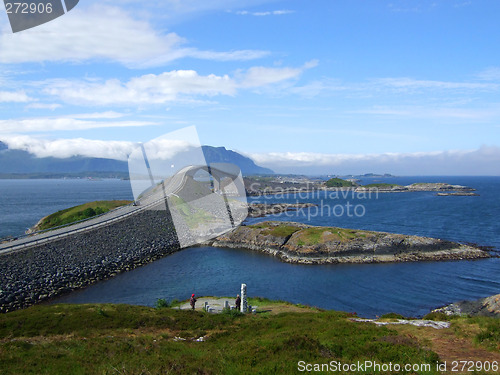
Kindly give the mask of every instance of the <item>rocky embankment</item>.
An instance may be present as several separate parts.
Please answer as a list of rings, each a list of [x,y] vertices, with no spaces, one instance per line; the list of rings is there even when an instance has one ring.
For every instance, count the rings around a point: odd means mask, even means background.
[[[209,244],[218,247],[245,248],[270,254],[286,262],[308,264],[350,263],[395,262],[453,260],[487,258],[491,256],[488,252],[471,246],[438,239],[406,235],[328,227],[316,227],[293,222],[275,222],[270,221],[254,225],[242,226],[224,235],[220,236]]]
[[[279,203],[277,204],[250,204],[248,207],[248,216],[251,217],[264,217],[262,216],[277,214],[289,211],[293,211],[301,208],[305,208],[314,207],[318,204],[308,203]]]
[[[29,306],[63,293],[80,288],[151,262],[179,249],[178,241],[168,211],[156,211],[147,210],[112,224],[67,237],[2,254],[0,254],[0,312],[6,312]]]
[[[383,183],[375,183],[367,185],[359,185],[340,187],[327,187],[324,185],[314,184],[310,184],[294,187],[286,186],[270,186],[262,187],[258,185],[247,188],[246,193],[250,196],[282,195],[289,194],[302,194],[320,191],[352,191],[358,193],[374,192],[381,193],[423,192],[436,192],[443,195],[468,196],[476,196],[475,189],[467,186],[444,183],[416,183],[409,185],[403,185]]]
[[[464,314],[474,316],[483,316],[500,317],[500,294],[472,301],[462,301],[451,304],[444,307],[433,310],[433,312],[439,312],[444,313],[447,315],[459,315]]]
[[[414,183],[414,184],[403,186],[404,185],[381,184],[375,184],[364,186],[355,187],[355,192],[363,192],[373,190],[380,192],[440,192],[447,195],[476,195],[478,194],[469,194],[477,189],[460,185],[454,185],[446,183]]]

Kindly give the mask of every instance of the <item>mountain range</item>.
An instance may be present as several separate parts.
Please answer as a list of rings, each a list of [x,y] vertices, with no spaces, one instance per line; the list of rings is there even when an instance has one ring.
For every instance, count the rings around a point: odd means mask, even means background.
[[[7,145],[0,141],[0,174],[4,177],[14,177],[17,175],[22,175],[32,177],[55,177],[63,175],[82,175],[111,176],[124,177],[128,176],[128,165],[126,161],[110,159],[79,156],[74,156],[66,158],[45,157],[40,158],[26,151],[13,149],[9,149]],[[223,147],[202,146],[207,163],[231,163],[240,167],[243,175],[274,174],[272,170],[256,165],[253,160],[238,153]]]

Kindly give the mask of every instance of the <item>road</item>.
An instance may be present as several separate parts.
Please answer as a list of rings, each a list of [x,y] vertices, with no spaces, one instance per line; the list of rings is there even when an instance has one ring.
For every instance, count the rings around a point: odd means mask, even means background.
[[[129,205],[117,208],[97,217],[65,227],[48,231],[41,233],[37,233],[0,244],[0,255],[21,249],[31,246],[40,244],[94,229],[99,227],[108,225],[148,209],[165,210],[167,206],[166,198],[170,195],[178,193],[183,187],[188,176],[193,176],[197,171],[202,169],[207,170],[206,166],[190,166],[182,169],[174,175],[164,180],[138,200],[136,205]],[[234,177],[233,175],[212,168],[212,173],[221,176]]]

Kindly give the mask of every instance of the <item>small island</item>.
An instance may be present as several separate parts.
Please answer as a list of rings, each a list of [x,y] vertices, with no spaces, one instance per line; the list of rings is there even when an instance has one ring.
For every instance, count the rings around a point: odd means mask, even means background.
[[[302,176],[292,179],[287,179],[281,176],[263,178],[249,177],[244,178],[246,192],[248,196],[261,196],[272,195],[309,193],[321,191],[351,191],[355,193],[363,193],[367,192],[386,193],[421,192],[436,192],[440,195],[453,196],[477,196],[478,194],[472,192],[477,190],[471,187],[440,182],[431,183],[427,182],[419,182],[408,185],[402,185],[393,183],[381,182],[376,182],[364,185],[360,184],[360,180],[354,178],[344,179],[337,177],[330,178],[329,180],[315,180]]]
[[[209,245],[217,247],[244,248],[269,254],[278,257],[284,262],[306,264],[363,263],[429,261],[473,259],[478,259],[492,257],[487,251],[472,246],[449,241],[432,238],[380,232],[330,227],[321,227],[292,222],[280,222],[268,221],[257,224],[240,227],[211,241]]]

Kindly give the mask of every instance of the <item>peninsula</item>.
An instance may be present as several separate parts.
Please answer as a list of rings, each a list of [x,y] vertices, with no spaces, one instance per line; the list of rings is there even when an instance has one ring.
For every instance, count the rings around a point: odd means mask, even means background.
[[[277,257],[286,262],[306,264],[354,263],[400,262],[474,259],[487,258],[492,256],[486,251],[472,246],[449,241],[426,237],[330,227],[321,227],[292,222],[281,222],[268,221],[257,224],[239,227],[228,233],[218,237],[208,244],[218,247],[243,248],[263,252]]]

